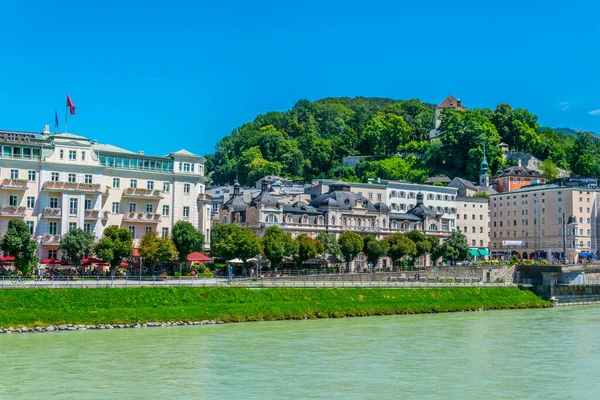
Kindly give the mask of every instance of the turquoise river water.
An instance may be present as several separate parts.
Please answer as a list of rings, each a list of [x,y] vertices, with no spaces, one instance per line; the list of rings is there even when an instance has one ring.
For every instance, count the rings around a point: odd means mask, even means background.
[[[536,310],[505,311],[255,323],[162,328],[0,335],[0,399],[78,398],[95,399],[208,398],[221,399],[310,398],[389,399],[411,398],[478,399],[600,399],[600,306]]]

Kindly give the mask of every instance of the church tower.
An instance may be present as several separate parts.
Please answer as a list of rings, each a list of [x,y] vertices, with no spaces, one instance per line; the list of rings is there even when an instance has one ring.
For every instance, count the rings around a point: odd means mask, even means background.
[[[488,188],[489,186],[489,166],[487,162],[486,157],[485,149],[484,147],[483,154],[483,159],[481,163],[480,168],[479,185],[483,188]]]

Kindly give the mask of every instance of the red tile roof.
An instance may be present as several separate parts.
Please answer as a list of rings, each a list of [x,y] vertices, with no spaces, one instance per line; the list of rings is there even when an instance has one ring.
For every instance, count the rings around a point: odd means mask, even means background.
[[[442,109],[449,108],[453,107],[461,110],[465,110],[468,108],[467,107],[461,104],[459,107],[458,102],[458,100],[451,95],[448,95],[445,100],[441,103],[435,108]]]

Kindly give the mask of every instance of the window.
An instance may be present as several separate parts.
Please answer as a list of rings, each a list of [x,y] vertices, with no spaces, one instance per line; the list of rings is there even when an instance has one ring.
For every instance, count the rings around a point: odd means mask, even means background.
[[[48,250],[48,258],[56,259],[57,257],[57,250]]]
[[[93,179],[93,178],[92,174],[85,174],[84,177],[84,182],[87,184],[91,184]]]
[[[476,227],[472,227],[472,233],[476,233]]]
[[[28,181],[31,182],[35,182],[36,180],[36,171],[34,170],[29,170],[28,173]]]
[[[69,160],[76,160],[77,156],[76,151],[72,150],[69,150]]]
[[[34,231],[34,222],[32,221],[26,221],[26,226],[27,224],[28,230],[30,235],[33,235]]]
[[[368,193],[368,198],[369,200],[373,200],[373,193]]]
[[[61,160],[64,159],[64,150],[60,149],[62,150],[59,150],[59,157]]]
[[[128,229],[133,239],[134,237],[135,239],[135,226],[128,226]]]
[[[483,215],[480,215],[480,220],[483,220]]]
[[[18,206],[19,201],[18,200],[18,196],[16,195],[10,195],[9,198],[9,205],[14,207]]]
[[[115,189],[119,189],[120,187],[120,178],[113,178],[112,185],[113,188]]]
[[[190,172],[190,164],[188,163],[183,163],[183,171],[186,172]]]
[[[162,230],[162,235],[163,239],[164,237],[168,237],[169,233],[169,228],[167,227],[163,227]]]
[[[16,169],[11,169],[10,171],[10,175],[11,179],[19,179],[19,171]]]
[[[58,229],[58,223],[54,221],[50,221],[52,222],[49,222],[48,233],[51,235],[57,235]]]
[[[147,181],[147,189],[149,190],[153,190],[154,188],[154,181]]]
[[[56,182],[59,181],[59,173],[57,172],[52,172],[51,175],[51,180],[52,182]]]
[[[78,203],[78,199],[76,198],[70,198],[69,201],[69,215],[72,216],[76,216],[77,214]]]
[[[457,214],[456,218],[459,219],[460,219],[460,214]]]
[[[184,194],[189,194],[190,192],[190,185],[189,183],[185,183],[184,186],[184,191],[183,189]]]
[[[76,181],[76,174],[74,173],[69,173],[68,176],[68,182],[71,183],[75,183]]]
[[[84,205],[85,209],[86,210],[91,210],[92,208],[92,200],[90,199],[85,199]]]
[[[162,215],[165,216],[169,216],[170,208],[169,210],[169,205],[163,205],[162,210]]]
[[[119,212],[119,202],[113,202],[112,205],[112,213],[114,214],[118,214]]]
[[[583,212],[583,207],[579,207],[579,211],[580,213]]]
[[[558,201],[557,199],[558,202],[562,202],[562,197],[558,197]]]
[[[77,228],[77,223],[75,222],[69,222],[69,228],[68,226],[69,231]]]
[[[168,182],[163,182],[163,192],[165,193],[169,193],[170,191],[170,183]]]
[[[84,151],[82,151],[81,156],[81,161],[85,161],[86,159],[86,152]]]
[[[50,198],[50,208],[58,208],[58,198],[54,197]]]
[[[185,218],[189,218],[190,207],[188,206],[184,206],[183,209],[183,217]]]
[[[137,179],[131,179],[130,182],[130,188],[135,188],[133,189],[137,188]]]
[[[377,197],[378,202],[380,202],[382,199],[382,195],[383,194],[379,193],[378,192]]]
[[[134,213],[137,212],[137,204],[135,203],[129,203],[129,211],[130,213]]]
[[[513,178],[513,183],[516,184],[518,180],[518,178]]]
[[[484,228],[482,227],[480,227],[480,233],[483,233],[484,232]]]
[[[476,215],[474,214],[472,214],[472,219],[475,220],[476,219]]]
[[[151,232],[152,231],[152,227],[147,226],[146,228],[145,226],[145,233]]]
[[[26,200],[26,204],[27,208],[32,209],[34,208],[35,202],[35,197],[31,196],[27,196]]]
[[[92,233],[91,228],[91,223],[84,223],[84,227],[83,230],[88,233],[90,234]]]
[[[146,212],[148,213],[152,213],[154,212],[153,205],[154,204],[146,204]]]
[[[472,246],[476,246],[476,241],[474,238],[472,241]]]

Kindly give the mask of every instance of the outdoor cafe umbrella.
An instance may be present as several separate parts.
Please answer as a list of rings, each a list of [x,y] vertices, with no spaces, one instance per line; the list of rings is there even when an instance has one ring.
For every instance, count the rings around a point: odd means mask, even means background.
[[[229,260],[228,263],[233,264],[242,264],[243,262],[244,261],[238,258],[235,259]]]

